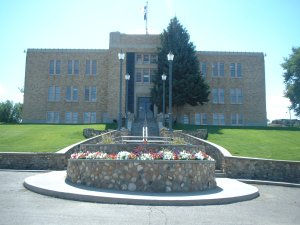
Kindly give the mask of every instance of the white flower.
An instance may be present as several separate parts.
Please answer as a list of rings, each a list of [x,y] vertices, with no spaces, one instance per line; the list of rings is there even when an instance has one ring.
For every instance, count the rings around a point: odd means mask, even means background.
[[[204,160],[204,157],[201,151],[199,151],[199,152],[195,154],[195,158],[198,160]]]
[[[128,160],[129,158],[130,153],[127,151],[122,151],[117,154],[117,159],[120,160]]]
[[[139,159],[142,160],[153,160],[153,158],[151,154],[149,153],[144,153],[140,155]]]
[[[189,160],[190,159],[192,155],[189,153],[185,151],[181,151],[179,154],[179,159],[184,160]]]
[[[173,152],[169,151],[164,151],[163,156],[163,160],[173,160],[174,158]]]

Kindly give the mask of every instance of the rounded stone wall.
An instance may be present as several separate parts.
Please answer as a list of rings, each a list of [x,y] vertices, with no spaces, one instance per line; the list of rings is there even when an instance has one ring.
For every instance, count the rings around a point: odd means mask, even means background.
[[[215,174],[215,161],[189,160],[121,160],[77,159],[68,159],[67,180],[75,184],[80,184],[99,188],[108,189],[128,191],[153,192],[193,192],[211,189],[216,187]]]

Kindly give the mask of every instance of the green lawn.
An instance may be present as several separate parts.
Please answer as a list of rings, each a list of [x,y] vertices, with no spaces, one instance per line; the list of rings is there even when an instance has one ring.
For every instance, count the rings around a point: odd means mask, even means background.
[[[18,125],[0,124],[0,152],[55,152],[69,145],[85,139],[82,134],[84,128],[92,128],[100,130],[109,129],[111,128],[112,124],[82,125],[32,125],[26,124]]]
[[[222,146],[231,152],[231,154],[238,156],[243,156],[263,158],[290,160],[300,161],[300,129],[293,128],[249,127],[219,127],[213,126],[203,127],[192,125],[181,125],[177,124],[174,129],[192,129],[207,128],[209,133],[208,140]],[[0,127],[0,152],[55,152],[71,144],[75,143],[84,139],[82,132],[84,128],[92,128],[101,130],[113,128],[112,124],[82,125],[6,125],[2,124]]]
[[[210,126],[201,128],[208,128],[208,140],[224,147],[233,155],[238,156],[242,156],[274,159],[291,160],[300,161],[300,128],[293,128],[251,127],[221,127]],[[202,127],[189,125],[189,126],[178,125],[174,128],[181,129],[198,129]]]

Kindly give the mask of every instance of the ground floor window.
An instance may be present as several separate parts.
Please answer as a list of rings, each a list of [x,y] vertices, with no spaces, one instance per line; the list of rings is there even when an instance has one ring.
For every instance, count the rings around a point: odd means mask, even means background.
[[[195,125],[207,125],[207,114],[205,113],[195,113]]]
[[[214,113],[213,116],[213,125],[225,125],[225,115],[222,113]]]
[[[52,111],[48,111],[47,114],[47,123],[59,123],[59,112]]]
[[[76,112],[66,112],[65,117],[65,123],[78,123],[78,113]]]
[[[96,123],[96,112],[84,112],[84,123]]]
[[[243,125],[243,114],[236,113],[232,113],[234,114],[231,114],[231,125]]]

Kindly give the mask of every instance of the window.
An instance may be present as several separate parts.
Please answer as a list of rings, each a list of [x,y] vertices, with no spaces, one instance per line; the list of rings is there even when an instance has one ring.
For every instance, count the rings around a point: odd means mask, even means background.
[[[151,68],[150,71],[150,82],[153,82],[153,80],[155,77],[156,74],[157,76],[157,69]]]
[[[78,88],[75,86],[67,86],[66,89],[66,101],[73,102],[77,102],[78,100]]]
[[[243,115],[238,113],[233,113],[235,114],[231,114],[231,125],[243,125]]]
[[[195,116],[195,125],[207,125],[207,114],[205,113],[196,113]]]
[[[92,60],[92,75],[96,75],[97,71],[97,61],[96,60]]]
[[[212,91],[213,99],[213,103],[216,104],[224,104],[224,89],[222,88],[213,88]]]
[[[68,75],[72,75],[73,73],[73,61],[72,60],[68,60],[68,72],[67,70]]]
[[[56,102],[60,101],[60,87],[58,86],[49,86],[48,89],[48,101],[52,102]]]
[[[242,72],[241,63],[231,63],[230,66],[230,73],[232,78],[241,78],[242,76]]]
[[[143,64],[150,64],[150,56],[148,54],[144,54],[143,57]]]
[[[74,60],[74,73],[75,75],[79,75],[79,60]]]
[[[86,86],[85,89],[84,93],[84,97],[85,101],[94,102],[96,102],[97,98],[97,87],[95,86]]]
[[[68,75],[78,75],[79,73],[79,60],[68,60],[68,72],[67,70]]]
[[[233,88],[235,89],[230,89],[230,98],[231,104],[242,104],[243,102],[243,93],[241,88]]]
[[[142,82],[142,69],[136,69],[135,72],[136,76],[135,74],[136,79],[137,84],[138,83]]]
[[[76,112],[66,112],[65,117],[65,123],[78,123],[78,113]]]
[[[223,62],[219,62],[217,63],[212,63],[212,76],[217,77],[224,77],[224,64]]]
[[[156,64],[158,59],[157,55],[155,54],[151,54],[150,57],[150,63],[152,64]]]
[[[225,117],[223,113],[214,113],[213,116],[213,125],[225,125]]]
[[[201,74],[203,77],[206,77],[207,73],[207,63],[205,62],[201,62],[200,64],[200,68]]]
[[[183,115],[183,124],[189,124],[189,116],[187,115]]]
[[[84,123],[96,123],[96,112],[84,112]]]
[[[142,64],[142,54],[137,54],[136,57],[136,63],[138,64]]]
[[[49,67],[49,74],[52,75],[54,74],[54,60],[50,60]]]
[[[95,60],[86,60],[86,64],[85,73],[87,75],[94,75],[94,77],[97,73],[97,61]]]
[[[150,83],[150,70],[148,69],[143,69],[143,83]]]
[[[49,65],[49,74],[51,75],[55,75],[53,74],[59,75],[61,71],[61,61],[59,60],[50,60]]]
[[[60,70],[61,66],[60,68],[61,64],[61,61],[60,60],[56,60],[56,70],[55,70],[57,75],[61,74],[60,73]]]
[[[86,75],[90,75],[90,60],[86,60],[86,66],[85,73]]]
[[[46,117],[47,123],[59,123],[59,112],[49,111],[47,113],[47,119]]]

